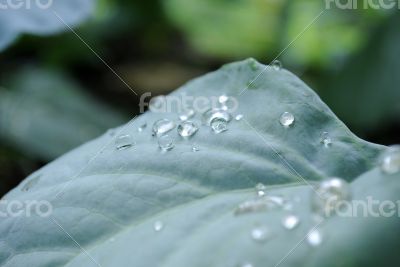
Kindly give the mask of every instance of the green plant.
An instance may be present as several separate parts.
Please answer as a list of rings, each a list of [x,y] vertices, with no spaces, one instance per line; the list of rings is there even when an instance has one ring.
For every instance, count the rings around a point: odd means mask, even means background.
[[[378,160],[385,147],[366,142],[354,136],[309,87],[288,71],[267,69],[245,92],[240,93],[266,67],[252,59],[227,65],[215,72],[190,82],[171,94],[177,96],[184,94],[191,96],[218,96],[224,94],[238,97],[239,103],[238,114],[243,114],[243,119],[230,121],[228,132],[213,134],[205,125],[189,140],[176,138],[175,148],[163,154],[158,148],[156,138],[151,135],[151,123],[162,118],[177,119],[176,113],[161,114],[148,112],[122,127],[115,129],[63,156],[33,174],[3,199],[4,201],[49,200],[53,207],[52,215],[46,219],[36,216],[20,218],[3,218],[0,224],[0,266],[103,266],[168,267],[241,266],[248,261],[254,266],[394,266],[399,240],[398,218],[343,218],[335,215],[318,226],[323,235],[323,243],[315,248],[302,241],[315,224],[310,206],[310,197],[314,192],[311,186],[331,176],[341,177],[349,182],[354,199],[365,199],[368,195],[381,200],[396,200],[400,190],[400,173],[388,175],[379,171]],[[277,209],[240,214],[237,209],[242,203],[256,198],[255,186],[260,182],[266,186],[265,193],[269,196],[281,196],[293,203],[292,211]],[[256,225],[266,225],[272,234],[271,239],[263,243],[254,241],[249,234]],[[295,213],[300,219],[299,227],[290,231],[282,227],[280,220],[289,213]],[[113,141],[121,134],[130,134],[135,144],[124,150],[117,150]],[[291,112],[295,117],[294,125],[284,128],[278,121],[283,112]],[[322,132],[329,132],[333,144],[325,146],[320,140]],[[137,128],[145,123],[149,126],[139,133]],[[191,151],[194,144],[200,149],[196,152]]]

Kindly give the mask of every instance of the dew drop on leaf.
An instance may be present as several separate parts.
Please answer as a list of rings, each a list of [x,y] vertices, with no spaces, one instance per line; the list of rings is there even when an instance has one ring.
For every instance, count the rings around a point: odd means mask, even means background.
[[[314,212],[324,217],[329,217],[339,208],[343,206],[337,204],[351,199],[351,191],[350,186],[345,180],[338,178],[331,178],[321,182],[317,185],[312,193],[312,197],[311,202],[313,212]]]
[[[153,134],[157,136],[160,136],[170,131],[176,127],[174,126],[176,126],[174,122],[168,119],[159,119],[161,120],[157,120],[153,125]]]
[[[283,208],[288,204],[288,200],[281,196],[277,195],[269,195],[264,198],[266,202],[268,202],[270,207],[279,208]]]
[[[158,138],[158,144],[160,149],[164,152],[168,151],[173,149],[175,145],[174,142],[174,138],[168,135],[163,135]]]
[[[325,147],[329,147],[332,143],[332,140],[328,132],[323,132],[321,135],[320,139],[320,143],[324,145]]]
[[[273,210],[282,209],[287,205],[288,201],[283,196],[267,195],[265,194],[264,196],[260,196],[254,199],[245,201],[238,205],[238,206],[235,210],[235,215],[241,215],[243,214],[257,212]]]
[[[219,134],[228,130],[227,123],[228,123],[225,119],[221,118],[214,118],[211,122],[211,127],[214,133]]]
[[[222,95],[220,96],[219,96],[218,100],[220,104],[226,104],[224,103],[228,102],[229,98],[227,95]]]
[[[282,126],[287,127],[291,126],[294,123],[295,119],[293,114],[289,112],[285,112],[281,115],[280,120],[280,122]]]
[[[381,161],[381,166],[380,166],[382,171],[387,174],[394,174],[400,172],[400,147],[398,144],[397,146],[393,146],[389,147],[387,151],[384,154]]]
[[[143,132],[147,126],[147,123],[142,123],[138,128],[138,132]]]
[[[271,65],[273,69],[278,71],[282,69],[282,63],[278,60],[274,60],[271,64]]]
[[[240,215],[244,214],[249,213],[264,211],[268,210],[268,203],[266,202],[262,199],[258,199],[256,200],[250,200],[240,203],[233,213],[236,215]]]
[[[189,109],[185,110],[179,114],[179,119],[182,121],[186,121],[190,119],[195,115],[195,111],[192,109]]]
[[[178,133],[180,136],[185,138],[193,136],[198,130],[199,129],[197,125],[194,123],[190,121],[186,121],[184,122],[180,123],[177,129]]]
[[[218,101],[220,104],[220,109],[224,111],[228,111],[233,112],[237,107],[238,106],[237,99],[233,98],[235,97],[230,97],[225,95],[221,95],[218,99]]]
[[[164,223],[161,221],[156,221],[155,223],[154,221],[153,228],[156,232],[158,232],[162,231],[164,227]]]
[[[218,119],[223,119],[227,122],[229,122],[231,120],[231,116],[227,111],[220,109],[209,109],[202,114],[202,118],[203,124],[210,126],[211,126],[211,122],[215,119],[220,118]]]
[[[124,135],[121,135],[117,137],[115,141],[115,145],[117,150],[122,150],[127,149],[133,146],[134,146],[135,143],[133,142],[132,137],[128,134]]]
[[[257,196],[261,197],[265,196],[265,194],[266,186],[264,184],[260,183],[256,185],[256,190]]]
[[[299,224],[300,223],[300,219],[297,216],[293,215],[289,215],[285,217],[284,218],[282,222],[283,227],[288,230],[292,230],[296,228]]]
[[[239,114],[235,116],[235,120],[238,121],[242,120],[243,118],[243,114]]]
[[[309,245],[313,247],[317,247],[322,244],[323,240],[323,238],[322,233],[318,230],[311,230],[307,236],[307,241]]]
[[[260,227],[256,227],[251,230],[251,237],[254,241],[259,242],[261,243],[266,241],[270,236],[270,232],[268,228],[265,226],[258,226]]]

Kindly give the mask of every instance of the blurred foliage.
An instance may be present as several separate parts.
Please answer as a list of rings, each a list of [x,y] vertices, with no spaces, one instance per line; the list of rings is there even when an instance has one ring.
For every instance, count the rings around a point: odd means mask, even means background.
[[[397,12],[389,19],[382,24],[371,38],[368,46],[357,54],[353,59],[335,74],[328,78],[327,88],[321,91],[322,96],[330,107],[336,112],[338,116],[351,125],[353,129],[365,136],[379,129],[382,130],[386,127],[390,127],[394,124],[400,125],[400,77],[399,73],[400,65],[400,32],[399,28],[400,22],[400,13]]]
[[[292,49],[288,49],[282,56],[286,63],[291,65],[312,66],[321,68],[326,67],[333,69],[340,68],[342,63],[355,52],[362,48],[368,40],[369,35],[378,24],[390,14],[381,10],[368,9],[360,11],[354,10],[346,10],[336,9],[332,4],[332,9],[325,9],[325,1],[296,0],[298,1],[291,1],[288,6],[286,27],[282,44],[285,46],[294,40]]]
[[[277,54],[295,39],[296,49],[290,49],[282,57],[290,64],[305,65],[334,66],[338,59],[343,59],[350,55],[364,44],[368,35],[368,29],[387,16],[386,12],[371,9],[360,12],[349,12],[335,9],[325,10],[325,2],[304,0],[291,1],[261,0],[238,0],[232,1],[220,0],[216,1],[208,0],[167,0],[164,5],[170,19],[177,27],[183,31],[186,37],[196,50],[209,56],[230,59],[249,57],[255,57],[261,59],[272,53]]]
[[[0,90],[0,136],[6,143],[15,147],[27,155],[44,160],[50,160],[81,144],[99,135],[109,128],[121,124],[126,118],[115,111],[98,102],[84,92],[82,88],[59,73],[33,69],[26,69],[17,74],[5,85],[13,90]]]
[[[225,58],[240,58],[253,56],[263,56],[277,45],[278,41],[276,38],[278,34],[280,21],[280,13],[284,6],[284,1],[246,0],[247,1],[239,0],[230,1],[224,0],[167,0],[165,3],[165,8],[168,15],[172,22],[176,24],[184,33],[195,49],[207,55]]]

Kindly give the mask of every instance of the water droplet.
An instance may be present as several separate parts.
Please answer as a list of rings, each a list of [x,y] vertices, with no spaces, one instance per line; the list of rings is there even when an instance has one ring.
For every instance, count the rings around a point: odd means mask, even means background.
[[[397,146],[393,146],[389,147],[387,151],[385,152],[381,161],[381,166],[380,166],[382,171],[387,174],[394,174],[400,172],[400,145],[395,145]]]
[[[264,226],[260,226],[262,227],[257,227],[251,230],[251,237],[254,241],[259,242],[265,242],[270,236],[270,232],[268,228]]]
[[[295,120],[294,115],[289,112],[285,112],[281,115],[280,120],[280,122],[282,126],[288,127],[292,125],[293,124]]]
[[[325,147],[329,147],[332,143],[332,140],[328,132],[323,132],[321,135],[320,141]]]
[[[298,226],[300,222],[300,220],[297,216],[293,215],[288,215],[283,219],[282,224],[284,227],[285,228],[289,230],[292,230]]]
[[[261,197],[265,196],[265,192],[260,190],[261,191],[257,191],[257,196]]]
[[[202,116],[202,120],[205,125],[211,126],[211,122],[215,119],[218,118],[223,119],[227,122],[229,122],[231,120],[231,116],[227,111],[220,109],[210,109],[206,111],[205,111]]]
[[[253,264],[246,262],[246,263],[241,264],[237,267],[254,267]]]
[[[185,110],[181,113],[179,115],[179,119],[182,121],[186,121],[192,118],[195,114],[195,110],[191,109],[186,109],[188,110]]]
[[[220,96],[219,96],[218,100],[220,104],[226,104],[224,103],[228,102],[229,98],[227,95],[222,95]]]
[[[278,208],[282,208],[284,206],[282,206],[284,202],[283,198],[275,196],[264,196],[252,200],[248,200],[239,204],[239,206],[235,209],[234,214],[236,215],[240,215],[248,213],[259,212],[271,210],[274,210]]]
[[[164,227],[164,225],[162,221],[156,221],[155,223],[154,221],[153,227],[156,232],[160,232]]]
[[[266,186],[264,184],[260,183],[256,185],[256,188],[257,196],[261,197],[265,196],[265,194]]]
[[[221,118],[214,118],[211,123],[211,127],[214,133],[218,134],[224,132],[228,130],[227,125],[227,121],[225,119]]]
[[[23,191],[28,191],[38,183],[40,179],[41,175],[38,175],[30,179],[26,182],[25,183],[21,189]]]
[[[258,66],[259,66],[257,61],[256,60],[252,60],[248,63],[250,64],[250,68],[254,71],[258,70]]]
[[[176,126],[174,122],[168,119],[160,119],[153,124],[153,134],[157,136],[160,136],[170,131],[176,127],[174,126]]]
[[[238,104],[237,99],[233,97],[229,97],[225,95],[221,95],[218,99],[219,102],[221,106],[220,109],[225,111],[229,111],[233,112],[238,106]]]
[[[273,69],[278,71],[282,69],[282,63],[278,60],[274,60],[271,64],[271,65]]]
[[[270,195],[272,196],[267,196],[265,197],[265,201],[267,201],[271,207],[280,208],[282,208],[287,204],[287,200],[281,196],[276,196]]]
[[[192,148],[192,152],[196,152],[200,151],[200,149],[197,145],[193,145]]]
[[[197,125],[194,123],[190,121],[186,121],[180,124],[179,125],[177,129],[179,135],[185,138],[193,136],[198,130],[199,129]]]
[[[322,216],[327,217],[331,216],[339,208],[343,208],[343,205],[337,205],[345,201],[351,200],[351,194],[350,185],[345,181],[339,178],[331,178],[321,182],[314,190],[312,200],[311,198],[312,209],[314,212]]]
[[[115,141],[115,145],[117,150],[122,150],[127,149],[131,147],[135,144],[132,140],[132,137],[130,135],[126,134],[127,135],[121,135],[117,137]]]
[[[138,127],[138,132],[143,132],[146,127],[147,127],[147,123],[146,122],[142,124]]]
[[[164,110],[166,106],[167,100],[165,96],[161,95],[152,98],[149,103],[149,107],[150,111],[155,112],[160,112]]]
[[[235,118],[236,121],[238,121],[242,120],[244,116],[242,115],[244,114],[238,114]]]
[[[174,144],[174,140],[171,136],[167,135],[163,135],[158,138],[158,144],[160,149],[165,152],[173,149],[175,145]]]
[[[323,242],[323,238],[321,232],[318,230],[311,230],[307,236],[307,241],[310,246],[315,247],[319,246]]]
[[[269,207],[267,202],[263,201],[263,199],[258,199],[256,200],[249,200],[242,203],[235,209],[234,214],[236,215],[240,215],[248,213],[259,212],[268,210],[268,206]]]

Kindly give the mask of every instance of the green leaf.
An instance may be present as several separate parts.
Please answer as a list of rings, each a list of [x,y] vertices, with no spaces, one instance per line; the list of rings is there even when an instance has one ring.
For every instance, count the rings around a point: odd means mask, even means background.
[[[67,77],[59,73],[33,68],[28,68],[13,75],[6,86],[8,90],[0,87],[0,136],[3,142],[21,151],[25,154],[45,160],[51,160],[73,148],[101,134],[110,127],[114,127],[122,123],[125,117],[96,100],[91,96],[84,93],[82,88]]]
[[[12,43],[19,35],[24,33],[33,34],[44,36],[68,30],[68,27],[74,27],[85,19],[92,13],[95,2],[94,0],[60,0],[38,1],[20,1],[0,0],[0,51],[4,49]]]
[[[163,153],[158,149],[156,138],[151,135],[151,124],[161,118],[177,119],[176,113],[146,113],[117,130],[115,135],[106,134],[70,152],[33,174],[5,197],[4,201],[47,200],[53,205],[53,214],[47,218],[36,216],[3,219],[0,224],[0,266],[7,266],[124,266],[146,267],[151,266],[171,267],[238,266],[250,261],[255,266],[369,266],[375,266],[398,255],[392,251],[398,248],[398,218],[352,218],[332,217],[320,226],[324,237],[320,247],[314,248],[301,241],[314,226],[310,209],[310,195],[314,192],[309,185],[334,175],[350,181],[354,199],[361,199],[371,196],[381,199],[395,200],[400,191],[400,174],[384,175],[376,168],[378,159],[384,147],[366,142],[353,135],[308,86],[287,70],[278,71],[269,69],[254,82],[249,90],[239,94],[265,67],[252,59],[224,66],[219,70],[192,81],[169,96],[211,97],[225,94],[237,97],[239,102],[237,113],[245,115],[242,120],[229,122],[229,130],[220,134],[213,134],[204,124],[190,140],[179,139],[176,132],[170,134],[177,139],[173,150]],[[285,230],[279,223],[288,211],[281,209],[237,215],[234,210],[242,203],[256,198],[254,186],[258,183],[266,184],[268,195],[282,195],[293,203],[293,212],[301,218],[300,226],[291,231]],[[269,226],[273,238],[265,243],[254,242],[250,236],[251,229],[260,224]],[[121,134],[131,134],[136,145],[124,150],[117,150],[113,141]],[[295,124],[287,128],[280,125],[279,118],[287,110],[295,115]],[[321,132],[330,132],[333,144],[326,148],[320,141]],[[156,221],[163,222],[164,228],[157,232],[153,228]],[[138,127],[145,122],[150,126],[138,133]],[[192,152],[193,143],[200,148],[198,152]],[[0,210],[4,211],[6,203],[1,203]]]

